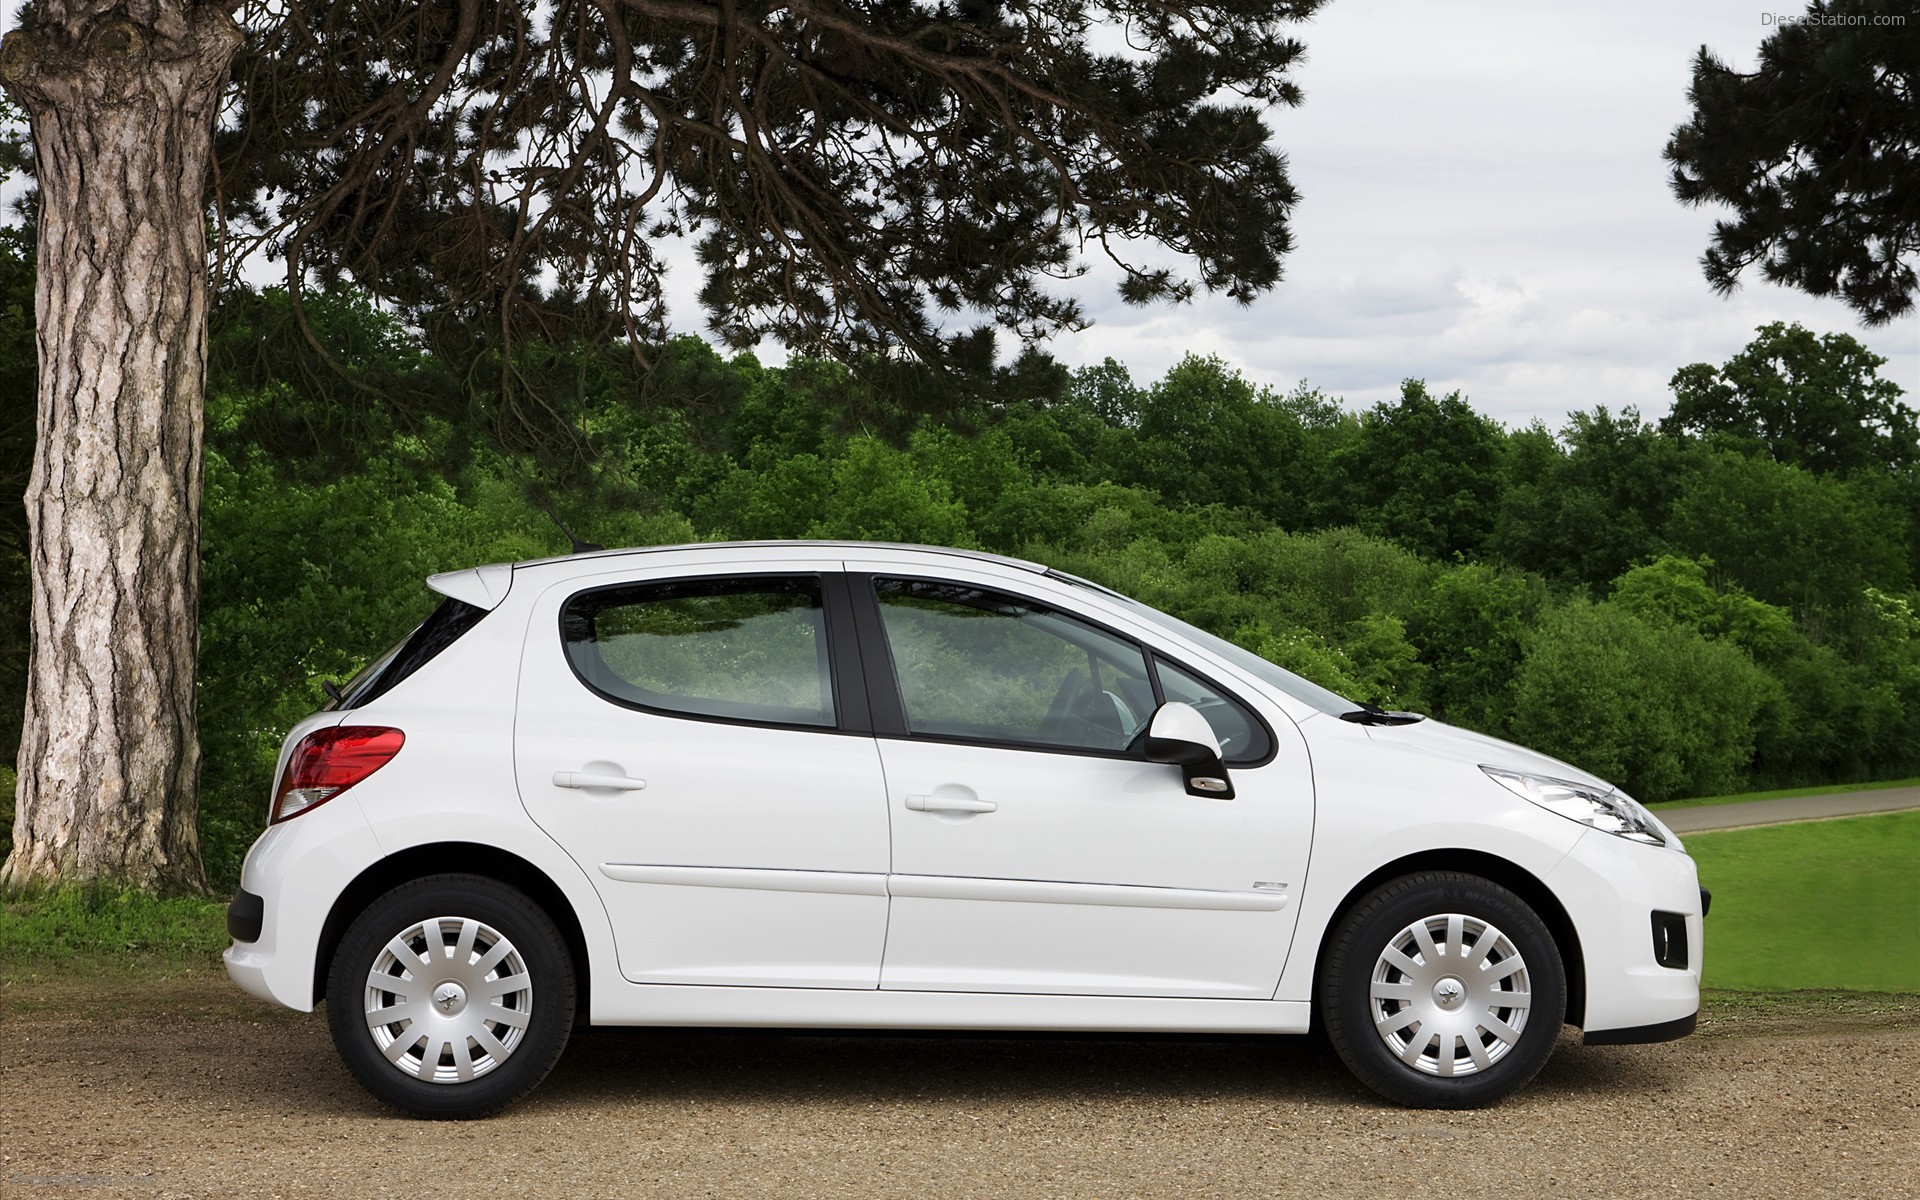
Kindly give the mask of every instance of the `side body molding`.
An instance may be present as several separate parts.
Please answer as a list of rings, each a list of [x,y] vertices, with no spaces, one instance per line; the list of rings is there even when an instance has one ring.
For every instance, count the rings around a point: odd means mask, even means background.
[[[631,883],[868,896],[1084,905],[1139,908],[1258,912],[1279,911],[1289,903],[1289,894],[1271,887],[1242,891],[964,877],[650,864],[603,863],[598,870],[609,879]]]

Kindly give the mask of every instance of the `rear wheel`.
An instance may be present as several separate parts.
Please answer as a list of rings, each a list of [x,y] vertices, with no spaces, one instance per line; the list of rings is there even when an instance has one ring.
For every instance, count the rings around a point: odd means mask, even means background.
[[[1473,875],[1430,871],[1390,882],[1357,904],[1334,927],[1319,982],[1318,1002],[1331,1044],[1357,1077],[1388,1099],[1408,1106],[1450,1108],[1478,1106],[1500,1100],[1530,1081],[1550,1055],[1564,1020],[1566,990],[1561,955],[1543,920],[1522,900],[1504,887]]]
[[[327,987],[329,1027],[344,1061],[362,1085],[379,1098],[414,1115],[439,1119],[485,1116],[517,1100],[546,1076],[564,1048],[576,1005],[573,969],[565,942],[545,912],[518,890],[478,876],[442,875],[409,882],[378,898],[351,925],[334,956]]]

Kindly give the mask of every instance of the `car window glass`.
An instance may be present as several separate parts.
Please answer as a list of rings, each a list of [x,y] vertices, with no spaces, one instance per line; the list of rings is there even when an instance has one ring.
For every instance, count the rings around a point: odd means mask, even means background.
[[[354,709],[371,702],[397,686],[455,642],[487,615],[488,610],[450,597],[441,601],[432,614],[403,640],[353,677],[340,691],[339,698],[324,706],[323,711]]]
[[[1125,751],[1151,717],[1155,701],[1142,652],[1135,645],[1037,603],[960,584],[881,579],[875,582],[880,610],[910,732],[919,735],[1109,751]]]
[[[573,596],[564,608],[562,626],[568,656],[582,678],[602,694],[624,704],[692,715],[781,724],[832,726],[835,721],[820,582],[807,579],[690,580],[602,589]]]
[[[1340,714],[1361,708],[1359,704],[1277,665],[1229,641],[1117,592],[1063,573],[1051,572],[1050,576],[1093,590],[1114,600],[1142,619],[1183,636],[1229,663],[1289,696],[1325,713]]]
[[[1260,722],[1239,702],[1210,684],[1163,660],[1155,660],[1165,701],[1185,703],[1195,708],[1208,722],[1221,746],[1223,760],[1228,764],[1261,762],[1267,758],[1272,749],[1270,736]]]

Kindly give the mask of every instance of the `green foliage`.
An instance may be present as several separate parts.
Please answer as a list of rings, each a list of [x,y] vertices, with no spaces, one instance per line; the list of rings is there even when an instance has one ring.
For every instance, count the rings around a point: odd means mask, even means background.
[[[1560,436],[1564,448],[1542,444],[1536,431],[1522,431],[1510,444],[1509,469],[1512,473],[1487,547],[1492,555],[1561,584],[1601,584],[1667,548],[1663,534],[1672,506],[1684,488],[1694,450],[1661,433],[1630,407],[1617,415],[1601,407],[1573,414]]]
[[[1877,372],[1887,362],[1846,334],[1816,335],[1799,325],[1776,322],[1762,327],[1753,342],[1719,369],[1701,362],[1684,367],[1673,377],[1674,407],[1661,424],[1663,432],[1707,437],[1735,449],[1752,450],[1817,473],[1861,471],[1876,468],[1895,471],[1920,465],[1920,424],[1913,410],[1900,402],[1901,388]]]
[[[1239,626],[1232,631],[1230,640],[1271,662],[1338,693],[1367,702],[1380,703],[1379,699],[1369,694],[1361,679],[1363,673],[1346,653],[1323,636],[1309,629],[1290,627],[1277,632],[1261,621]]]
[[[236,877],[240,856],[264,817],[272,767],[285,729],[323,702],[322,680],[344,680],[377,651],[406,634],[437,602],[420,580],[437,571],[564,552],[565,542],[503,461],[485,463],[450,481],[431,470],[435,447],[403,436],[358,471],[328,483],[289,483],[274,458],[262,450],[232,461],[217,449],[208,449],[202,566],[202,652],[200,678],[203,848],[211,878],[223,883]],[[693,531],[681,519],[630,513],[594,514],[596,532],[627,545],[693,540]],[[209,426],[229,424],[252,398],[214,397]]]
[[[296,279],[351,280],[378,293],[461,369],[505,355],[487,386],[507,400],[494,414],[553,432],[555,379],[516,369],[513,345],[659,339],[664,266],[651,251],[663,235],[684,235],[696,246],[700,305],[727,344],[745,348],[769,336],[806,353],[913,354],[970,371],[990,357],[991,335],[944,330],[948,313],[973,312],[1027,340],[1082,322],[1079,304],[1049,286],[1076,273],[1090,245],[1122,265],[1120,295],[1134,303],[1219,291],[1245,302],[1279,281],[1296,194],[1266,122],[1268,109],[1303,99],[1288,74],[1305,50],[1292,34],[1321,1],[1216,4],[1200,10],[1067,0],[1042,6],[875,4],[818,15],[777,6],[562,5],[532,21],[518,4],[396,5],[380,0],[259,7],[217,130],[222,233],[271,242]],[[1124,48],[1086,35],[1102,24],[1131,30]],[[1142,253],[1156,242],[1179,255],[1179,270]]]
[[[1729,790],[1752,753],[1756,719],[1769,694],[1769,677],[1739,648],[1708,640],[1689,629],[1649,623],[1617,604],[1576,601],[1550,613],[1533,636],[1516,678],[1510,729],[1517,740],[1617,782],[1642,799],[1657,800]]]
[[[1722,451],[1704,457],[1674,503],[1666,537],[1677,552],[1710,558],[1722,576],[1762,600],[1788,608],[1822,633],[1843,628],[1869,584],[1911,579],[1907,550],[1909,515],[1884,503],[1872,487],[1835,476],[1824,476],[1764,458]]]
[[[1920,61],[1920,28],[1910,0],[1813,0],[1806,19],[1780,22],[1761,45],[1757,70],[1738,72],[1703,47],[1695,60],[1689,96],[1694,111],[1665,147],[1674,193],[1684,204],[1728,204],[1733,219],[1717,221],[1713,240],[1701,262],[1714,289],[1729,293],[1747,267],[1758,264],[1764,279],[1821,296],[1838,295],[1870,324],[1881,324],[1911,310],[1917,278],[1910,260],[1920,247],[1920,208],[1912,202],[1920,164],[1920,106],[1914,103],[1916,61]]]
[[[202,961],[212,961],[228,943],[223,905],[200,898],[159,898],[143,893],[92,885],[0,899],[0,964],[10,966],[43,962],[63,962],[75,955],[187,957]]]
[[[1537,576],[1477,563],[1438,573],[1410,619],[1410,636],[1430,674],[1429,692],[1437,715],[1451,722],[1487,731],[1501,731],[1508,728],[1514,679],[1525,656],[1529,636],[1550,598],[1547,589]]]
[[[1715,987],[1766,990],[1817,988],[1920,992],[1920,874],[1912,866],[1920,857],[1920,812],[1895,814],[1691,835],[1686,840],[1703,882],[1715,893],[1703,982]]]
[[[1274,521],[1287,522],[1290,496],[1299,490],[1295,478],[1305,439],[1298,420],[1269,392],[1258,389],[1220,359],[1189,355],[1138,398],[1137,441],[1130,456],[1140,475],[1131,481],[1151,488],[1170,498],[1190,503],[1249,506]]]
[[[470,456],[474,425],[457,381],[442,364],[425,354],[403,324],[356,292],[309,295],[299,316],[284,289],[235,290],[212,312],[209,348],[209,446],[230,456],[265,455],[289,480],[324,481],[363,471],[382,447],[403,436],[433,445],[442,457],[429,465],[441,474],[455,470]]]
[[[1408,379],[1397,405],[1380,404],[1361,417],[1358,436],[1342,449],[1341,462],[1346,485],[1348,511],[1361,528],[1397,542],[1418,553],[1442,559],[1479,552],[1487,542],[1501,495],[1504,434],[1498,424],[1473,411],[1459,391],[1435,400],[1422,381]]]
[[[597,352],[526,345],[514,368],[547,377],[580,447],[571,463],[486,441],[449,369],[389,314],[355,297],[309,297],[307,317],[322,350],[297,338],[287,297],[274,292],[233,299],[218,321],[208,421],[202,632],[203,841],[215,886],[229,887],[262,820],[283,731],[322,702],[321,680],[344,678],[420,620],[437,600],[420,582],[433,571],[562,552],[549,509],[584,538],[616,546],[734,537],[849,537],[971,546],[1038,559],[1141,598],[1356,700],[1412,710],[1528,743],[1615,778],[1644,798],[1905,775],[1920,771],[1920,596],[1912,572],[1920,473],[1894,457],[1812,471],[1752,440],[1653,427],[1631,410],[1577,413],[1557,437],[1540,425],[1510,432],[1411,381],[1398,402],[1355,415],[1315,390],[1265,391],[1219,360],[1192,356],[1144,387],[1114,361],[1068,373],[1038,354],[980,370],[981,393],[896,361],[839,365],[799,359],[775,370],[683,337],[652,348],[650,376]],[[30,272],[18,239],[0,242],[1,372],[26,384],[0,390],[0,404],[31,396]],[[31,451],[31,426],[0,423],[0,483],[16,497],[0,513],[0,619],[7,619],[6,537]],[[0,703],[18,709],[25,636],[0,641]],[[1817,428],[1823,384],[1802,381],[1781,393],[1800,429]]]
[[[1106,508],[1089,520],[1076,546],[1034,546],[1028,553],[1124,592],[1229,639],[1344,695],[1385,706],[1419,707],[1428,670],[1407,639],[1403,621],[1408,599],[1424,589],[1435,568],[1400,547],[1346,528],[1304,535],[1272,530],[1251,534],[1206,533],[1193,537],[1114,537],[1103,529],[1121,515]]]
[[[1920,676],[1895,473],[1829,475],[1663,433],[1631,412],[1577,414],[1559,438],[1538,426],[1510,433],[1413,383],[1398,402],[1356,417],[1315,391],[1263,392],[1218,359],[1191,358],[1143,389],[1112,361],[1065,376],[1033,361],[994,376],[1005,399],[982,406],[955,394],[943,419],[915,418],[889,390],[928,382],[898,366],[850,368],[800,360],[776,370],[682,339],[659,349],[657,373],[643,384],[589,362],[580,368],[580,433],[605,457],[589,469],[559,476],[462,442],[455,415],[393,426],[373,443],[332,451],[284,434],[281,414],[332,403],[329,394],[248,378],[224,387],[211,408],[207,572],[207,838],[216,878],[229,877],[260,816],[281,731],[319,701],[318,679],[345,675],[416,621],[433,602],[417,581],[432,570],[560,550],[537,495],[584,535],[611,545],[731,537],[850,537],[963,545],[1034,557],[1140,597],[1357,700],[1413,710],[1541,746],[1652,797],[1911,772],[1920,738]],[[385,318],[369,308],[326,309],[346,344],[377,345]],[[436,365],[407,354],[368,371],[432,392]],[[286,455],[334,455],[325,479],[280,469]],[[1337,523],[1350,511],[1372,530]]]
[[[1626,572],[1614,582],[1611,601],[1650,622],[1686,627],[1710,639],[1727,639],[1763,661],[1778,661],[1796,651],[1805,642],[1786,610],[1752,598],[1735,586],[1717,590],[1707,580],[1714,561],[1704,556],[1694,561],[1666,554],[1648,564]]]

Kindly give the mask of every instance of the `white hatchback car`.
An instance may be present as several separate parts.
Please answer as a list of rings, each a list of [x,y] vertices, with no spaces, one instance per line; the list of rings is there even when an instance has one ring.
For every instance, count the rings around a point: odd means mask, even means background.
[[[453,572],[428,581],[446,599],[428,620],[287,737],[268,828],[251,849],[230,915],[229,974],[247,992],[304,1011],[325,998],[338,1050],[374,1094],[419,1116],[479,1116],[521,1097],[552,1068],[578,1016],[600,1025],[1304,1034],[1317,1021],[1359,1078],[1396,1103],[1450,1107],[1490,1103],[1533,1077],[1569,1021],[1593,1044],[1683,1037],[1696,1021],[1705,894],[1677,838],[1631,798],[1566,763],[1440,723],[1359,706],[1151,607],[1037,564],[971,552],[879,544],[785,542],[623,550]]]

